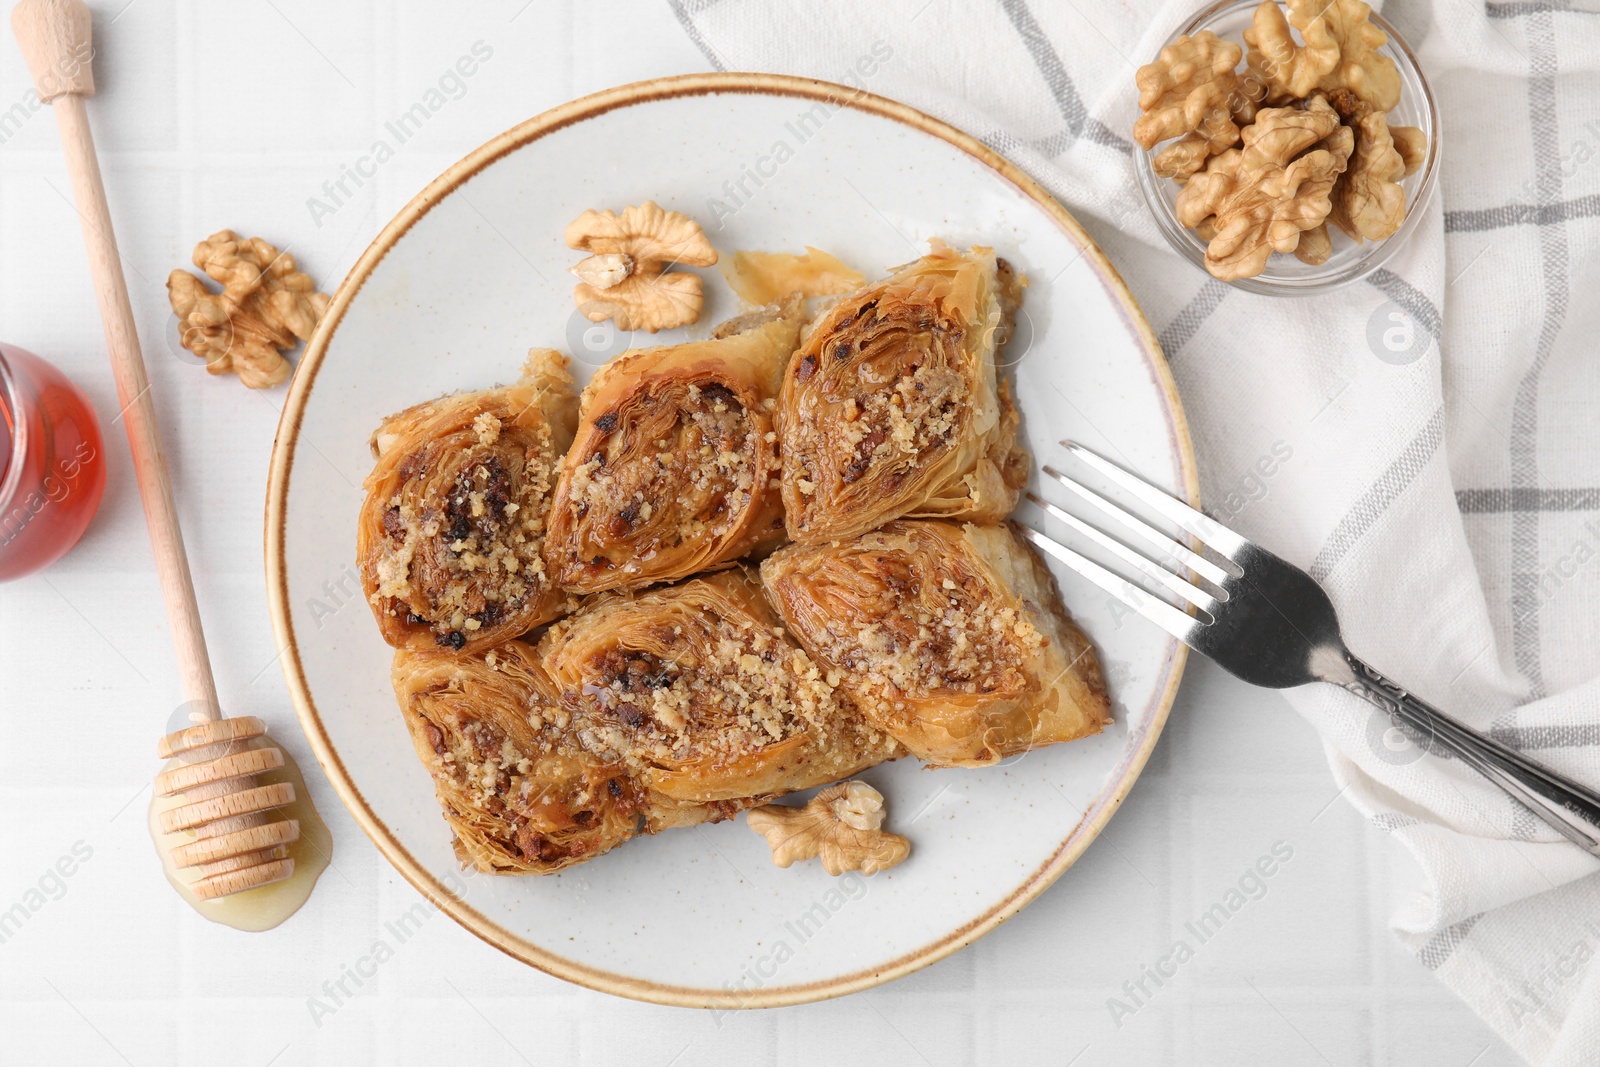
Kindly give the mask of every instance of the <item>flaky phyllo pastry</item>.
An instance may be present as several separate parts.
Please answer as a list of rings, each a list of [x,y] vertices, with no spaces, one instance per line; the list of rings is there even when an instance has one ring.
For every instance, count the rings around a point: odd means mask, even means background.
[[[558,461],[572,440],[575,420],[574,385],[562,354],[537,348],[530,355],[522,379],[508,386],[449,396],[415,406],[387,419],[371,439],[377,463],[365,482],[366,496],[358,521],[358,557],[363,585],[385,641],[400,648],[488,646],[520,634],[558,615],[566,599],[546,573],[543,552],[548,509]]]
[[[780,549],[760,569],[768,593],[793,635],[819,665],[835,674],[861,714],[890,733],[918,758],[942,766],[982,766],[1032,748],[1098,733],[1109,720],[1109,706],[1101,670],[1092,646],[1067,615],[1046,564],[1005,524],[987,527],[938,521],[901,521],[845,542]]]
[[[772,253],[753,251],[737,251],[725,262],[722,271],[731,288],[746,303],[760,306],[780,301],[792,293],[804,297],[819,297],[848,293],[864,284],[865,278],[858,272],[823,250],[808,246],[804,254]]]
[[[554,579],[567,589],[584,593],[677,580],[769,547],[782,538],[778,445],[771,418],[783,370],[797,342],[802,310],[797,299],[724,325],[712,339],[631,352],[602,367],[582,394],[577,438],[560,471],[545,552]]]
[[[550,627],[538,645],[540,662],[578,721],[574,728],[584,747],[607,762],[619,764],[653,790],[680,802],[740,801],[826,784],[904,753],[890,737],[856,715],[809,656],[784,635],[758,584],[740,568],[641,593],[610,595]]]
[[[636,835],[732,817],[743,805],[679,802],[652,790],[620,762],[586,748],[570,713],[563,709],[530,646],[514,641],[492,649],[396,651],[392,679],[403,716],[419,757],[432,776],[444,816],[455,835],[455,851],[460,862],[491,873],[550,873],[600,854]]]
[[[461,862],[492,874],[554,873],[641,835],[731,818],[791,792],[831,784],[908,753],[938,767],[989,765],[1033,748],[1097,733],[1111,719],[1095,650],[1067,615],[1046,565],[1006,522],[1027,477],[1028,457],[1018,446],[1019,416],[997,366],[1024,283],[987,247],[959,253],[935,241],[929,254],[872,284],[828,254],[736,253],[729,279],[753,310],[721,325],[705,340],[632,351],[598,369],[580,399],[560,353],[536,349],[516,384],[424,403],[387,419],[377,432],[357,542],[362,580],[384,638],[396,648],[392,679],[406,726],[434,785]],[[885,847],[858,862],[791,833],[818,804],[757,814],[780,863],[820,855],[827,870],[882,869],[905,858],[908,842],[882,832],[881,796],[878,823],[847,824]],[[843,294],[807,328],[805,302]],[[857,783],[836,786],[828,805],[871,792]]]
[[[958,253],[935,241],[931,254],[840,300],[817,323],[788,364],[777,413],[783,447],[783,500],[789,537],[804,544],[854,536],[903,516],[999,521],[1012,511],[1027,473],[1027,457],[1016,444],[1018,419],[1006,384],[996,376],[996,350],[1008,333],[1020,286],[1014,272],[985,247]]]
[[[548,629],[537,648],[515,640],[490,649],[397,651],[392,681],[418,756],[430,772],[460,860],[490,873],[550,873],[602,853],[635,836],[725,819],[774,796],[830,782],[905,752],[891,737],[854,715],[803,651],[784,637],[758,585],[739,568],[646,593],[605,595]]]

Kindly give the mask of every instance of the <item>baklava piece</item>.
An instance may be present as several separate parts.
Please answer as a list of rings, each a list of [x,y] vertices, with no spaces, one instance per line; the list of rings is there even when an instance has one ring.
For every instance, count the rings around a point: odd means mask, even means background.
[[[631,352],[601,368],[583,393],[576,441],[562,466],[552,510],[546,554],[553,580],[572,592],[589,593],[678,580],[775,545],[783,537],[777,440],[772,415],[783,370],[796,345],[801,319],[799,299],[735,321],[713,339]]]
[[[783,453],[783,500],[789,537],[804,544],[853,537],[900,517],[937,517],[996,522],[1011,512],[1027,475],[1027,455],[1017,445],[1018,416],[996,367],[996,351],[1006,338],[1022,285],[1013,270],[986,247],[959,253],[936,242],[930,254],[841,299],[819,319],[789,363],[778,406],[778,431]]]
[[[574,387],[562,354],[538,348],[530,354],[524,377],[513,385],[450,396],[415,406],[387,419],[372,437],[376,466],[365,481],[366,497],[358,519],[357,553],[363,587],[384,639],[394,647],[463,649],[493,645],[551,620],[564,610],[566,598],[546,572],[543,550],[557,463],[574,437]]]
[[[862,715],[891,734],[915,756],[939,766],[982,766],[1034,748],[1098,733],[1110,720],[1105,684],[1095,650],[1068,615],[1046,565],[1008,524],[984,527],[937,521],[902,521],[847,541],[781,549],[761,566],[764,585],[790,632],[821,666],[834,673]]]

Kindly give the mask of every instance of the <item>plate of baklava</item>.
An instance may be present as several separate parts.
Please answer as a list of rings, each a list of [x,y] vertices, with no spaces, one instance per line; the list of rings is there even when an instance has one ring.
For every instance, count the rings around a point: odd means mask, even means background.
[[[273,456],[266,531],[269,594],[290,691],[312,748],[345,806],[399,873],[469,931],[528,964],[596,989],[662,1003],[724,1008],[797,1003],[857,991],[931,964],[990,932],[1063,876],[1127,796],[1158,738],[1185,662],[1181,647],[1039,555],[1019,531],[1046,522],[1025,499],[1066,438],[1084,442],[1191,500],[1197,484],[1182,411],[1156,340],[1115,270],[1064,207],[980,141],[908,107],[847,86],[781,76],[728,74],[661,79],[585,97],[507,131],[447,170],[386,227],[345,279],[295,375]]]

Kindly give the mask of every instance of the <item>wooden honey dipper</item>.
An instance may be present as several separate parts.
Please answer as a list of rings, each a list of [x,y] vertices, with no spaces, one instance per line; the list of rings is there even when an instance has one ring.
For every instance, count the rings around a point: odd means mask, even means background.
[[[255,717],[224,718],[221,714],[146,373],[84,102],[93,92],[91,14],[81,0],[20,0],[13,11],[12,26],[43,102],[54,103],[132,456],[191,718],[205,720],[161,739],[160,756],[178,761],[155,780],[156,795],[169,801],[159,812],[160,829],[167,835],[193,835],[168,840],[170,865],[179,869],[198,868],[198,877],[174,884],[206,901],[289,880],[296,868],[288,846],[300,837],[302,820],[317,818],[309,804],[296,804],[301,819],[284,819],[282,809],[297,800],[295,786],[287,780],[260,784],[256,776],[285,768],[285,753],[264,740],[266,726]],[[308,895],[314,872],[303,888]]]
[[[289,782],[258,784],[256,775],[284,767],[283,751],[275,746],[246,747],[246,742],[266,735],[266,726],[259,718],[243,716],[232,718],[216,718],[166,736],[158,744],[159,755],[180,762],[155,778],[155,793],[162,797],[181,797],[181,803],[159,813],[161,829],[168,834],[192,832],[196,839],[171,849],[172,864],[179,869],[198,868],[199,877],[187,885],[201,899],[211,899],[289,879],[295,871],[287,846],[299,838],[299,820],[281,818],[280,810],[295,800],[295,787]]]

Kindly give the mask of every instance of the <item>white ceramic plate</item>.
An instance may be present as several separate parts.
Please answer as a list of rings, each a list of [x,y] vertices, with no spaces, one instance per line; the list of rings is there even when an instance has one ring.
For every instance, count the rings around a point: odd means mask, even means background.
[[[780,871],[743,820],[644,839],[555,877],[499,878],[459,873],[428,776],[415,757],[389,685],[390,652],[360,599],[349,599],[361,481],[372,466],[366,440],[382,416],[434,395],[513,379],[530,345],[576,349],[586,379],[605,340],[574,314],[563,227],[585,209],[656,201],[697,217],[719,249],[795,250],[818,245],[873,276],[924,251],[928,237],[993,245],[1032,279],[1011,359],[1031,451],[1047,458],[1056,439],[1072,435],[1191,498],[1196,494],[1192,455],[1173,384],[1150,329],[1114,271],[1068,214],[1019,171],[971,138],[902,105],[826,83],[764,75],[710,75],[658,80],[593,95],[531,120],[482,146],[428,187],[385,229],[345,280],[295,378],[273,457],[267,515],[268,588],[289,685],[314,752],[355,818],[405,877],[471,931],[516,957],[564,978],[613,993],[677,1005],[753,1006],[821,999],[885,982],[946,956],[994,928],[1058,878],[1104,826],[1149,756],[1178,685],[1184,650],[1151,626],[1118,618],[1104,596],[1071,574],[1059,574],[1067,602],[1100,649],[1112,688],[1117,723],[1101,735],[979,771],[926,771],[909,758],[865,774],[889,799],[891,828],[913,839],[911,860],[884,875],[830,879],[815,862]],[[714,267],[705,273],[709,300],[695,337],[739,309]],[[639,345],[681,340],[678,332],[634,338]]]

